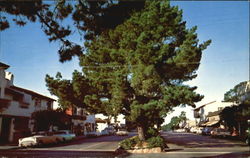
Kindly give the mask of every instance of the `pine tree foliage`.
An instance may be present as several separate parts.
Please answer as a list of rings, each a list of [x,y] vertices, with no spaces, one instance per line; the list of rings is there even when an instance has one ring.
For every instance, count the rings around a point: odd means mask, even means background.
[[[60,105],[67,107],[72,105],[84,108],[93,113],[102,113],[109,116],[116,116],[123,113],[128,121],[134,122],[140,127],[141,135],[147,135],[148,128],[162,123],[164,118],[174,107],[187,105],[194,106],[194,103],[200,101],[203,97],[195,92],[196,87],[191,87],[184,84],[187,81],[191,80],[197,76],[196,72],[199,66],[203,50],[209,45],[211,41],[199,42],[196,31],[198,27],[187,28],[186,23],[182,18],[182,11],[176,6],[171,6],[169,1],[165,0],[132,1],[88,1],[80,0],[73,3],[63,0],[59,0],[52,13],[51,6],[38,3],[35,5],[42,6],[30,14],[39,19],[43,30],[51,41],[61,41],[62,45],[59,51],[61,62],[71,60],[73,56],[78,56],[80,60],[80,65],[82,68],[82,72],[75,71],[72,76],[72,80],[63,79],[59,72],[56,77],[46,76],[46,82],[50,92],[58,97]],[[73,28],[69,26],[63,26],[60,20],[63,20],[71,16],[74,22],[74,26],[79,32],[83,34],[85,40],[84,47],[66,39],[71,35]],[[13,15],[13,10],[20,7],[17,3],[15,7],[9,8],[7,1],[2,10]],[[18,12],[17,15],[22,14],[22,12]],[[7,24],[3,29],[8,28]],[[31,19],[35,22],[35,17]],[[30,15],[24,15],[29,18]],[[140,139],[146,139],[141,136]]]
[[[197,87],[190,87],[182,83],[196,77],[196,70],[198,69],[201,58],[202,52],[209,45],[210,40],[199,44],[196,32],[196,26],[190,29],[186,28],[185,23],[182,19],[182,11],[175,7],[170,6],[169,1],[146,1],[145,8],[140,11],[131,12],[131,17],[113,29],[109,29],[103,32],[91,40],[85,42],[86,52],[80,59],[80,64],[83,69],[82,76],[78,78],[79,80],[74,79],[81,73],[73,74],[72,84],[74,92],[69,95],[78,94],[77,98],[81,97],[82,106],[90,108],[101,109],[112,115],[124,114],[128,120],[135,122],[147,132],[147,128],[162,123],[165,116],[175,107],[181,105],[187,105],[194,106],[194,103],[199,101],[204,97],[194,92]],[[57,85],[63,85],[65,81],[59,79]],[[48,87],[53,87],[49,83],[47,79]],[[86,89],[81,86],[88,85]],[[81,80],[86,77],[87,80]],[[52,82],[54,78],[50,78]]]

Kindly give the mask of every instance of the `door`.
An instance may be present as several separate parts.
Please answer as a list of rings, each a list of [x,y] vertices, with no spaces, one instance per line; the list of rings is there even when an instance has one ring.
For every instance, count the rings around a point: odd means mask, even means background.
[[[1,134],[0,137],[0,143],[4,143],[8,142],[9,137],[10,133],[10,129],[11,119],[10,117],[3,117],[2,120]]]

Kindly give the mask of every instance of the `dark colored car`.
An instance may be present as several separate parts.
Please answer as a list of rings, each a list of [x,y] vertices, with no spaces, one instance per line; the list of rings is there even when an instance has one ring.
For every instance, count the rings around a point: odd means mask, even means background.
[[[202,131],[202,135],[211,135],[211,132],[213,128],[211,127],[205,127]]]

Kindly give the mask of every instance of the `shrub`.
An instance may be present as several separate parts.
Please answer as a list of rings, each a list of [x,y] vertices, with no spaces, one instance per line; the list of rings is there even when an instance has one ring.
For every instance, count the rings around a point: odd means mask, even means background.
[[[146,137],[148,138],[155,137],[159,135],[159,133],[157,129],[151,127],[147,130]]]
[[[157,137],[152,137],[148,139],[147,140],[149,149],[150,148],[159,147],[163,148],[162,149],[166,147],[165,141],[164,138],[163,138],[159,136],[155,136]]]
[[[127,139],[125,139],[119,143],[120,147],[121,147],[126,150],[132,149],[136,144],[140,143],[139,137],[137,136],[132,137]]]

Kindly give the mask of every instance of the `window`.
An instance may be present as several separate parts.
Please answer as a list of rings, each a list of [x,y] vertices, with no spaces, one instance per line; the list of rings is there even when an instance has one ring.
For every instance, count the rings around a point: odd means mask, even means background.
[[[14,95],[13,96],[13,100],[16,101],[20,101],[21,100],[20,96]]]
[[[84,114],[84,110],[82,108],[81,111],[80,115],[83,116]]]
[[[41,100],[39,99],[35,99],[35,106],[40,107],[41,107]]]
[[[77,108],[73,107],[73,115],[77,115]]]
[[[47,103],[47,109],[50,110],[52,109],[52,103],[53,102],[49,101]]]

